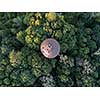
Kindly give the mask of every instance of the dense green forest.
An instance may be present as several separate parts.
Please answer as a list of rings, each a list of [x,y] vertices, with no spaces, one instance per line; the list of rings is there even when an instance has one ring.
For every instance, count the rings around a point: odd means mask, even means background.
[[[26,12],[28,13],[16,12],[4,12],[6,13],[1,12],[0,15],[0,86],[3,87],[7,86],[10,87],[20,87],[24,86],[31,87],[96,87],[100,86],[100,13],[98,12],[68,12],[58,13],[50,12],[42,13],[36,12],[32,13]],[[43,41],[48,38],[53,38],[57,40],[59,42],[60,46],[60,53],[57,57],[50,59],[44,57],[40,50],[40,46],[42,42]]]

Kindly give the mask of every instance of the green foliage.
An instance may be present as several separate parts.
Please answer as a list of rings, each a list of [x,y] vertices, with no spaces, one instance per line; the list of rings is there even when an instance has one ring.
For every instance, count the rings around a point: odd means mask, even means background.
[[[19,66],[21,63],[23,59],[22,53],[21,52],[17,52],[17,53],[13,50],[12,50],[9,55],[11,65],[14,66]]]
[[[38,76],[49,74],[47,73],[51,72],[52,68],[54,65],[49,62],[51,61],[47,61],[49,60],[42,57],[42,56],[35,52],[32,52],[34,53],[30,56],[29,54],[28,59],[29,66],[30,64],[32,67],[32,72],[36,77],[40,77]]]
[[[32,73],[28,70],[23,70],[22,72],[21,70],[20,79],[21,83],[25,86],[29,86],[34,84],[35,78],[33,74],[32,76]]]
[[[76,12],[70,13],[71,12],[65,13],[59,13],[51,12],[41,13],[37,12],[32,13],[26,12],[28,13],[20,13],[14,12],[13,13],[7,12],[9,13],[4,12],[6,13],[0,13],[0,86],[42,86],[46,87],[63,86],[85,86],[89,87],[94,86],[100,86],[100,31],[100,13],[93,12],[87,13],[82,12],[74,13]],[[40,46],[43,40],[47,39],[48,38],[53,38],[55,39],[59,42],[60,46],[60,54],[56,58],[50,59],[45,58],[40,51]]]

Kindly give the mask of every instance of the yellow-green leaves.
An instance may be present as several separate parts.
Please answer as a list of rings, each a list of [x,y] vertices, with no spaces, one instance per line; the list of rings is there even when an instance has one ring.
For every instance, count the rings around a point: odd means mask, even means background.
[[[17,34],[16,32],[16,38],[22,43],[24,43],[25,39],[24,41],[25,35],[25,33],[21,31],[20,30]]]
[[[26,43],[31,44],[32,43],[32,39],[28,34],[25,38]]]
[[[40,20],[37,19],[34,24],[35,24],[35,26],[41,25],[40,24]]]
[[[46,17],[48,21],[55,21],[56,19],[56,13],[52,12],[48,12],[50,13],[46,13],[45,16]]]
[[[20,52],[16,52],[13,50],[12,50],[9,55],[11,65],[15,67],[21,64],[23,57],[22,53]]]

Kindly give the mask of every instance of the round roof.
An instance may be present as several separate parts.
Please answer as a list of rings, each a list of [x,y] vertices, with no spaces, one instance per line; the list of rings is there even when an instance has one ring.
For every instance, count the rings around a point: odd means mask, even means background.
[[[58,42],[56,42],[58,41],[52,38],[49,38],[45,40],[41,43],[41,47],[40,48],[43,55],[48,58],[53,58],[57,56],[58,55],[59,55],[60,50],[60,46]]]

